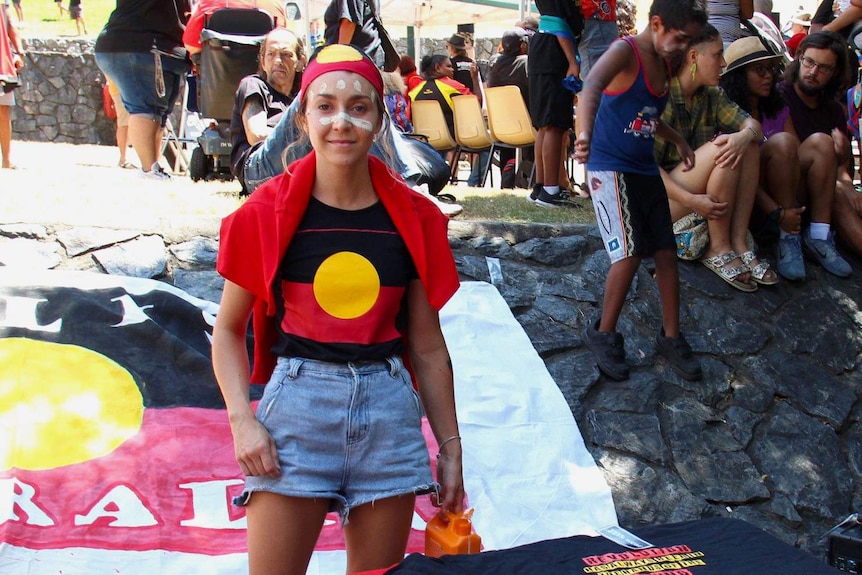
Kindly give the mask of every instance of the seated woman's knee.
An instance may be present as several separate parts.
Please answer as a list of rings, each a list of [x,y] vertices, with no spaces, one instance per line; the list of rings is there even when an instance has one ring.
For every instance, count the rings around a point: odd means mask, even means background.
[[[782,165],[786,162],[795,160],[798,156],[800,142],[796,135],[786,132],[781,132],[771,136],[762,149],[762,156],[771,159],[781,159]]]

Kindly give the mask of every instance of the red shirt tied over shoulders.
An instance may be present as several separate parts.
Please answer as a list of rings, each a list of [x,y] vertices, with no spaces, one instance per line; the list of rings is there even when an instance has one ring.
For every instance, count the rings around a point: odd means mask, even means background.
[[[316,168],[316,155],[313,151],[304,158],[292,164],[286,172],[267,182],[255,191],[245,203],[222,221],[217,269],[222,276],[255,295],[253,319],[254,341],[254,362],[251,383],[264,383],[268,381],[277,359],[270,351],[277,338],[275,293],[272,288],[282,258],[308,206]],[[447,230],[448,220],[435,205],[391,175],[388,167],[373,155],[368,162],[375,191],[403,240],[427,294],[430,305],[439,311],[459,287],[460,282],[448,242]]]
[[[225,8],[240,9],[259,9],[265,11],[273,18],[275,25],[283,27],[287,21],[284,9],[284,4],[275,0],[200,0],[194,5],[182,39],[184,44],[189,53],[194,54],[201,51],[200,35],[203,28],[206,17],[219,9]]]

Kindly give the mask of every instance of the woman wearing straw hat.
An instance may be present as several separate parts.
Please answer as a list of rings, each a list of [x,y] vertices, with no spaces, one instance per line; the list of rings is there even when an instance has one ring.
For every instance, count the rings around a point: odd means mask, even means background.
[[[722,38],[714,27],[707,25],[699,36],[691,40],[675,75],[671,80],[670,97],[661,120],[680,132],[695,152],[695,167],[687,171],[673,145],[661,139],[656,140],[657,156],[668,195],[672,218],[675,223],[694,213],[707,220],[709,241],[700,259],[704,265],[733,287],[744,292],[756,292],[758,284],[771,285],[778,281],[777,274],[756,255],[747,242],[748,226],[756,192],[760,166],[759,144],[762,138],[760,123],[745,112],[717,86],[724,63]]]
[[[798,152],[800,144],[788,108],[776,88],[777,83],[781,76],[780,64],[783,56],[773,54],[762,45],[755,36],[738,40],[729,47],[726,57],[727,66],[721,80],[721,86],[732,100],[753,117],[760,121],[766,141],[761,144],[760,185],[755,203],[764,214],[768,215],[767,223],[776,227],[779,234],[800,234],[804,207],[798,207],[797,195],[801,176]],[[781,261],[777,270],[782,273]]]

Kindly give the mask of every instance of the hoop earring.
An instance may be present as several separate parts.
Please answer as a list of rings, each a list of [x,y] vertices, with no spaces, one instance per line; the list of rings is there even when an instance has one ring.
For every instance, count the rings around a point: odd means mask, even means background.
[[[693,62],[690,68],[690,75],[691,81],[694,81],[695,79],[696,74],[697,70],[697,66],[696,62]]]

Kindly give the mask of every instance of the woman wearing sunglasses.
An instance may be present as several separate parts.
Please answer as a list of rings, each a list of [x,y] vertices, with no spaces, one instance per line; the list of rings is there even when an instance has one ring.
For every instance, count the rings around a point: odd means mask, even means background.
[[[800,143],[788,108],[776,87],[783,72],[780,67],[783,57],[772,53],[755,37],[747,37],[734,42],[727,50],[727,65],[720,84],[733,101],[761,123],[765,140],[761,145],[760,182],[755,204],[767,217],[767,224],[780,234],[797,234],[801,233],[802,215],[806,206],[798,206],[797,195],[801,175],[798,152]]]

